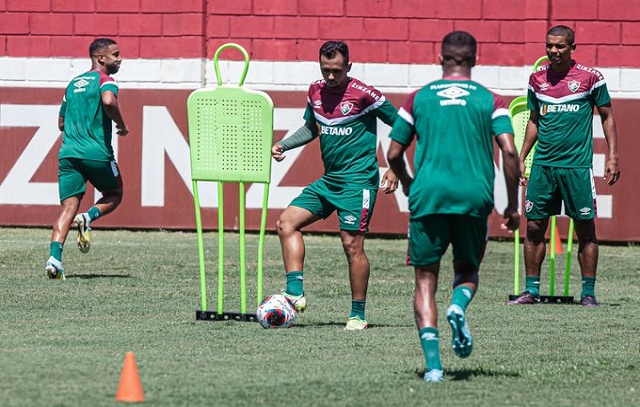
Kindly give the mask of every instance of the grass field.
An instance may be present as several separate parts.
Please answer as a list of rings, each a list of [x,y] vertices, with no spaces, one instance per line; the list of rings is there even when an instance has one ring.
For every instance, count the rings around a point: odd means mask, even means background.
[[[597,406],[640,406],[640,273],[640,246],[601,246],[597,292],[601,307],[589,310],[577,305],[504,306],[504,302],[513,290],[513,245],[508,242],[490,242],[481,272],[481,289],[467,312],[475,344],[472,357],[459,360],[450,348],[450,330],[441,317],[442,358],[447,379],[441,384],[428,384],[421,381],[424,364],[412,313],[413,272],[403,265],[406,248],[405,240],[369,239],[366,246],[373,267],[366,314],[371,328],[363,332],[342,331],[350,305],[346,261],[337,236],[307,236],[307,264],[304,281],[310,305],[294,327],[286,330],[265,330],[255,323],[223,322],[195,322],[195,311],[200,305],[197,246],[194,233],[103,231],[94,229],[92,250],[83,256],[70,238],[63,257],[68,279],[64,282],[50,281],[42,270],[48,254],[49,229],[0,229],[0,343],[0,404],[4,406],[116,406],[114,399],[125,352],[134,351],[145,393],[145,406],[424,406]],[[284,281],[277,236],[267,236],[265,248],[264,294],[281,291]],[[237,261],[238,235],[226,233],[227,310],[238,310]],[[204,235],[208,253],[209,309],[215,309],[216,233]],[[442,314],[451,297],[450,257],[446,257],[440,279],[439,304]],[[255,268],[256,235],[248,235],[249,280]],[[579,296],[579,272],[575,260],[571,280],[571,295]],[[543,294],[548,290],[548,279],[543,278]],[[561,278],[557,278],[556,292],[561,290]],[[250,309],[255,306],[255,297],[250,295]]]

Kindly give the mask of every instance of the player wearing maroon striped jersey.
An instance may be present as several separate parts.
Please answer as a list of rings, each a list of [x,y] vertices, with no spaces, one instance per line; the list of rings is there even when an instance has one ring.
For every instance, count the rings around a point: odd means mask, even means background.
[[[426,366],[424,380],[428,382],[442,382],[444,377],[440,356],[436,295],[441,258],[451,243],[453,251],[453,266],[454,276],[452,301],[446,312],[446,318],[452,329],[452,346],[458,357],[466,358],[472,353],[473,341],[466,319],[466,312],[479,284],[478,270],[484,253],[488,231],[488,217],[494,207],[493,192],[495,178],[493,152],[495,142],[502,151],[508,200],[508,205],[503,214],[505,220],[504,227],[514,231],[519,226],[518,201],[517,197],[519,170],[512,128],[504,100],[471,78],[471,70],[476,62],[476,40],[468,32],[456,31],[444,36],[440,57],[443,73],[442,79],[430,83],[410,95],[401,109],[390,135],[392,140],[387,157],[392,170],[396,173],[409,200],[410,209],[408,264],[413,266],[415,279],[414,313]],[[404,157],[405,152],[415,138],[414,177],[409,175]]]
[[[348,46],[342,41],[329,41],[322,46],[319,53],[320,67],[323,79],[310,84],[307,98],[307,107],[304,115],[305,125],[288,137],[274,144],[272,154],[276,162],[284,159],[284,151],[304,145],[316,138],[320,138],[320,147],[325,171],[322,177],[305,188],[280,215],[276,225],[281,244],[287,284],[284,294],[293,302],[297,310],[302,311],[306,308],[306,299],[303,287],[303,272],[305,248],[301,229],[336,212],[340,223],[340,234],[344,251],[347,257],[352,298],[352,306],[345,330],[362,330],[367,328],[365,309],[370,267],[364,248],[364,239],[372,216],[379,184],[384,187],[384,193],[393,193],[399,184],[393,172],[387,170],[381,183],[376,155],[377,147],[377,118],[391,126],[397,116],[396,108],[377,90],[347,75],[351,68]]]
[[[559,214],[563,203],[566,214],[574,220],[576,233],[579,242],[578,255],[582,278],[581,304],[590,307],[598,306],[595,295],[595,285],[598,257],[598,246],[594,219],[596,215],[596,194],[592,168],[593,150],[593,110],[595,106],[599,113],[609,150],[609,154],[605,168],[605,178],[607,185],[611,186],[618,181],[620,174],[618,159],[616,124],[606,83],[601,73],[594,69],[580,64],[571,58],[576,48],[574,31],[567,26],[555,26],[548,31],[546,38],[546,53],[551,63],[530,76],[528,88],[528,107],[531,113],[520,155],[520,165],[524,174],[524,160],[537,141],[529,180],[522,180],[527,186],[525,209],[527,220],[527,231],[524,241],[524,251],[526,275],[525,290],[518,298],[507,303],[511,305],[539,303],[539,290],[541,266],[545,256],[545,233],[548,227],[549,217]]]

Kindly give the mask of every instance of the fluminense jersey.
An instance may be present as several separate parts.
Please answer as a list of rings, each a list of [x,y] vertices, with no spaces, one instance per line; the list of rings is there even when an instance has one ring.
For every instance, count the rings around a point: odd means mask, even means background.
[[[529,76],[527,108],[539,112],[538,139],[534,156],[534,163],[547,166],[579,168],[591,168],[593,155],[592,132],[592,123],[594,106],[602,106],[612,103],[602,74],[594,69],[574,62],[568,71],[557,73],[548,65]]]
[[[67,86],[59,114],[64,117],[63,142],[59,152],[59,158],[79,158],[103,161],[114,161],[114,152],[111,144],[112,136],[112,122],[103,109],[101,96],[104,91],[111,91],[118,95],[118,85],[114,79],[98,70],[92,70],[76,77]]]
[[[390,135],[392,139],[405,146],[409,146],[413,138],[417,137],[414,161],[414,178],[409,195],[410,219],[416,219],[435,214],[458,214],[479,217],[487,217],[493,209],[494,164],[493,153],[494,134],[513,133],[505,101],[478,83],[467,78],[445,78],[430,83],[411,94],[399,112],[399,116]]]
[[[325,170],[323,178],[332,183],[336,183],[345,187],[366,188],[377,188],[379,181],[377,154],[376,118],[380,118],[385,123],[392,126],[397,116],[397,110],[379,91],[353,78],[349,78],[345,87],[338,90],[329,89],[323,79],[310,84],[307,99],[307,106],[304,116],[305,121],[318,127],[321,152]]]

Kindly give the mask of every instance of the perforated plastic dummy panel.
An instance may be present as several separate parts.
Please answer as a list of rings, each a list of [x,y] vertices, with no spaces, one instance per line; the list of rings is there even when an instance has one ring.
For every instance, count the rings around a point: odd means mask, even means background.
[[[514,132],[514,142],[516,149],[520,152],[523,144],[527,126],[530,116],[530,112],[527,108],[527,100],[526,96],[521,96],[513,100],[510,105],[509,109],[512,125]],[[531,168],[533,157],[535,150],[535,143],[525,160],[525,176],[529,176]]]
[[[246,182],[268,183],[270,179],[271,165],[271,148],[273,140],[273,103],[267,93],[235,87],[220,86],[215,88],[195,90],[189,97],[187,103],[190,145],[192,179],[201,181]]]

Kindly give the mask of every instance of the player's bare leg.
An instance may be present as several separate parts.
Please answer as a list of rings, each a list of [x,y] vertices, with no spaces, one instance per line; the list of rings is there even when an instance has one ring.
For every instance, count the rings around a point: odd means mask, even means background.
[[[589,307],[593,307],[598,305],[595,299],[595,284],[599,252],[599,248],[595,228],[595,223],[593,219],[590,220],[574,220],[576,234],[578,238],[579,245],[578,252],[578,260],[580,265],[582,277],[582,281],[581,304]]]
[[[80,205],[80,195],[76,196],[73,196],[66,199],[61,202],[61,206],[59,214],[53,226],[53,230],[51,240],[59,243],[64,244],[68,233],[70,229],[72,221]]]
[[[367,256],[364,250],[364,243],[365,237],[363,232],[341,231],[340,234],[344,251],[348,260],[350,285],[352,293],[352,299],[359,300],[366,300],[370,270],[370,264]]]
[[[65,199],[61,203],[60,212],[53,225],[53,229],[51,237],[50,252],[50,256],[45,265],[45,271],[50,278],[64,280],[65,276],[62,264],[62,250],[73,219],[80,205],[81,195],[77,195]]]
[[[364,250],[364,242],[365,236],[364,232],[354,231],[346,231],[342,230],[340,233],[343,248],[348,262],[349,276],[352,298],[352,305],[350,315],[345,330],[364,330],[368,326],[365,315],[366,300],[370,270],[370,264],[367,256]]]
[[[305,255],[305,247],[301,229],[306,226],[315,222],[320,218],[308,210],[294,206],[288,206],[281,214],[276,223],[276,230],[280,239],[282,254],[287,280],[287,289],[283,293],[294,305],[299,312],[303,312],[306,308],[306,299],[304,295],[303,282],[303,271]]]

